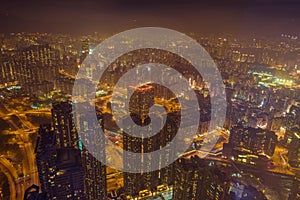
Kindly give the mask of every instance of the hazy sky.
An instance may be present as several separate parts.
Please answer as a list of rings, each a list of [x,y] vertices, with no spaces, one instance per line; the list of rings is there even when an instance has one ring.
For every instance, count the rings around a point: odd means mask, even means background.
[[[286,33],[300,35],[300,0],[210,0],[205,1],[197,0],[92,0],[87,0],[33,1],[20,0],[18,1],[11,0],[6,2],[1,1],[0,10],[0,32],[36,32],[71,33],[76,34],[98,32],[108,33],[110,34],[136,27],[149,26],[157,26],[170,28],[184,32],[213,33],[217,34],[228,33],[252,35],[259,34],[264,35]]]

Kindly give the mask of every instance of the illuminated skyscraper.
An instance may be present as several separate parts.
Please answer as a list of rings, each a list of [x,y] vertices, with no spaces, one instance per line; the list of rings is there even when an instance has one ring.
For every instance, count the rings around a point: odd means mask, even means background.
[[[69,198],[74,199],[84,199],[84,170],[83,172],[81,157],[79,149],[69,147],[57,148],[56,145],[56,140],[55,133],[50,125],[45,125],[40,127],[39,131],[39,135],[37,145],[36,157],[39,175],[42,191],[47,193],[47,199],[51,199],[64,200]]]
[[[287,122],[287,127],[289,128],[296,127],[300,128],[300,104],[296,105],[291,106],[290,111],[287,116],[288,117]]]
[[[89,139],[88,144],[95,143],[92,145],[96,145],[99,147],[93,152],[89,152],[80,140],[79,143],[79,149],[81,150],[81,154],[85,176],[84,182],[85,184],[85,194],[86,198],[91,200],[96,199],[106,199],[106,166],[96,159],[93,155],[100,154],[102,158],[106,158],[104,148],[105,150],[105,143],[103,134],[99,134],[96,127],[99,129],[103,129],[103,122],[102,115],[98,116],[99,121],[93,122],[90,119],[94,118],[94,113],[87,113],[86,115],[80,114],[74,115],[79,118],[74,122],[80,123],[77,127],[81,134],[85,134],[89,135]],[[80,108],[84,109],[86,105],[85,103],[78,103],[78,106],[83,106]],[[103,151],[99,151],[99,149],[103,149]]]
[[[55,102],[57,103],[53,103],[52,116],[53,123],[54,129],[56,136],[56,147],[59,148],[63,148],[65,147],[79,149],[79,140],[78,136],[72,116],[72,105],[68,102]]]
[[[56,172],[55,173],[56,159],[56,150],[55,146],[56,140],[54,131],[52,129],[51,124],[47,125],[40,126],[38,134],[36,152],[36,160],[38,171],[41,187],[42,191],[46,192],[47,190],[47,195],[49,199],[51,194],[52,196],[52,187],[54,187],[53,182],[54,177]]]
[[[23,89],[30,95],[37,95],[49,92],[49,91],[53,90],[54,85],[53,81],[56,74],[58,74],[59,64],[60,63],[58,51],[52,48],[48,45],[33,45],[19,50],[12,56],[5,55],[1,57],[0,72],[0,84],[5,84],[5,86],[16,85],[18,84]]]
[[[17,56],[19,63],[13,70],[18,81],[21,86],[31,95],[37,95],[41,93],[46,93],[52,90],[54,86],[53,82],[54,78],[58,73],[59,67],[59,52],[50,47],[50,46],[46,44],[44,45],[35,45],[22,49],[18,52]],[[46,85],[50,85],[52,87],[41,87],[46,84]]]
[[[226,173],[221,170],[215,166],[210,161],[201,159],[198,157],[193,157],[189,159],[179,159],[176,163],[175,176],[174,189],[173,194],[174,196],[173,200],[189,200],[210,199],[219,200],[224,198],[228,190],[228,182]]]
[[[286,135],[287,139],[288,149],[288,160],[290,165],[294,167],[300,167],[300,129],[294,127],[290,130],[288,130]]]
[[[242,126],[236,126],[232,128],[230,136],[228,145],[224,143],[224,147],[223,152],[225,153],[227,150],[227,148],[232,148],[234,149],[243,148],[250,151],[253,154],[257,155],[261,154],[265,154],[271,156],[274,154],[275,146],[277,141],[277,137],[273,131],[264,130],[259,128],[253,128],[249,127],[245,128]]]
[[[136,171],[140,170],[136,164],[138,162],[143,169],[159,169],[151,172],[140,171],[139,173],[124,173],[124,188],[126,193],[135,196],[142,190],[154,190],[158,185],[163,184],[169,185],[173,183],[173,164],[169,165],[165,168],[161,167],[166,162],[172,160],[174,152],[171,148],[158,158],[147,157],[144,153],[152,152],[160,149],[166,147],[168,143],[172,140],[177,131],[179,124],[179,115],[175,113],[168,113],[165,124],[157,124],[157,126],[163,127],[156,135],[149,137],[143,133],[141,133],[141,138],[134,137],[126,133],[123,134],[123,146],[124,150],[137,153],[142,156],[133,155],[129,157],[124,157],[124,168],[131,171]],[[149,115],[151,106],[154,104],[154,94],[155,86],[151,85],[146,85],[136,89],[131,97],[129,105],[129,110],[131,114],[131,118],[137,125],[142,126],[148,125],[149,122],[154,123],[154,121],[150,121]],[[131,131],[135,132],[134,127],[132,127]],[[126,124],[127,119],[126,118],[123,123]],[[163,123],[162,119],[157,123]],[[159,115],[156,116],[159,120]]]
[[[154,103],[154,87],[151,85],[145,85],[137,88],[136,89],[130,100],[129,106],[129,110],[131,114],[141,119],[141,123],[144,124],[147,117],[149,117],[149,112],[152,105],[153,107]]]
[[[19,64],[14,58],[2,55],[0,59],[0,84],[5,84],[9,85],[15,83],[13,82],[17,81],[17,73],[16,75],[15,70],[17,66]]]
[[[140,126],[143,126],[149,123],[149,111],[150,107],[154,104],[154,90],[153,86],[149,85],[144,86],[136,89],[131,97],[129,106],[129,110],[131,115],[131,119]],[[158,171],[152,172],[145,172],[141,171],[140,173],[124,173],[124,187],[127,194],[134,195],[138,194],[139,191],[143,189],[151,189],[155,187],[158,183]],[[142,153],[149,152],[153,151],[155,149],[157,144],[154,140],[154,138],[143,138],[142,133],[141,134],[142,137],[140,138],[133,137],[125,133],[123,135],[123,140],[124,150],[142,154]],[[141,163],[141,166],[146,167],[144,168],[150,167],[151,162],[149,158],[132,155],[128,158],[124,158],[124,167],[136,171],[134,168],[139,167],[134,163]],[[136,131],[132,129],[135,127],[131,127],[132,131]]]
[[[89,39],[84,39],[86,40],[81,41],[81,49],[80,56],[80,60],[83,61],[89,53],[90,51],[90,43]]]
[[[39,133],[37,148],[37,161],[40,180],[43,191],[47,192],[48,197],[51,199],[63,200],[68,199],[106,199],[106,167],[91,155],[82,143],[75,128],[72,111],[72,105],[68,102],[58,102],[53,104],[52,114],[53,122],[53,128],[49,125],[41,126]],[[94,125],[82,121],[81,131],[88,131],[93,130]]]

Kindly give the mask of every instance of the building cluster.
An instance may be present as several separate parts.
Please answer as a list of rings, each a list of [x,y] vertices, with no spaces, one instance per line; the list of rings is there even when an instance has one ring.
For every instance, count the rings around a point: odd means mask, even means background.
[[[288,150],[288,155],[287,153],[289,164],[294,167],[300,167],[300,129],[295,127],[287,131],[285,139],[285,144]]]
[[[257,128],[248,127],[246,128],[242,126],[236,126],[231,129],[230,133],[229,142],[224,144],[223,149],[223,156],[227,157],[233,160],[237,160],[238,162],[251,164],[254,165],[261,165],[261,166],[265,165],[265,167],[270,167],[269,165],[271,161],[270,157],[274,154],[275,148],[277,141],[277,137],[274,132]]]
[[[42,191],[46,192],[47,199],[106,199],[106,170],[105,166],[89,153],[87,149],[83,146],[81,141],[75,128],[75,123],[72,116],[72,105],[68,102],[61,102],[53,104],[52,115],[52,124],[41,125],[38,134],[38,138],[36,150],[36,159],[40,181]]]
[[[106,177],[106,167],[91,155],[83,144],[75,128],[75,123],[81,123],[80,131],[91,130],[87,122],[78,121],[74,121],[70,102],[57,102],[53,103],[52,114],[52,124],[41,125],[39,131],[36,152],[36,158],[41,187],[47,199],[113,199],[111,193],[107,194]],[[237,190],[235,184],[240,181],[233,176],[235,171],[231,163],[230,165],[207,159],[201,159],[195,155],[191,157],[185,157],[166,167],[155,166],[158,170],[154,171],[133,173],[124,172],[124,186],[115,192],[115,198],[124,199],[144,199],[158,197],[162,196],[166,199],[196,199],[250,199],[256,197],[261,199],[262,194],[256,189],[242,183],[243,188]],[[170,113],[167,118],[166,124],[159,134],[151,138],[135,138],[123,132],[122,142],[124,150],[139,153],[144,153],[151,152],[166,146],[169,141],[171,141],[178,128],[179,122],[177,113]],[[140,164],[149,165],[158,165],[167,160],[173,158],[172,151],[174,149],[169,149],[169,154],[164,155],[154,162],[149,158],[145,156],[140,156],[124,157],[124,167],[128,170],[132,170]],[[137,123],[145,125],[148,116],[144,115],[151,105],[142,107],[137,101],[132,110],[131,118]],[[251,149],[257,154],[261,153],[272,154],[272,142],[267,143],[271,146],[265,146],[255,145],[254,141],[249,141],[247,148]],[[149,95],[153,97],[153,87],[149,86],[143,86],[147,89],[142,88],[132,97],[144,102],[143,100],[149,100]],[[264,145],[269,141],[274,138],[274,134],[268,137],[268,133],[260,133],[254,131],[252,134],[257,135],[254,139]],[[104,120],[111,120],[106,118],[100,117],[104,129],[108,123]],[[137,105],[141,106],[135,114]],[[246,143],[246,139],[238,138]],[[232,139],[234,144],[240,143]],[[244,137],[250,139],[252,137],[247,137],[245,132]],[[105,144],[104,140],[97,143]],[[142,166],[145,168],[153,166]],[[89,140],[85,143],[93,142]]]
[[[147,63],[162,63],[173,68],[182,73],[181,77],[171,77],[169,81],[175,83],[184,78],[195,91],[200,107],[200,123],[198,136],[205,137],[211,118],[210,100],[215,94],[227,96],[227,113],[224,126],[230,133],[228,140],[224,142],[221,156],[216,158],[222,160],[201,159],[196,156],[182,158],[167,167],[162,167],[164,162],[175,157],[171,148],[154,163],[146,156],[132,156],[123,160],[124,168],[137,170],[136,162],[145,168],[157,168],[157,171],[131,173],[127,172],[123,173],[124,183],[116,192],[108,193],[106,166],[93,156],[95,152],[89,152],[84,144],[100,145],[105,150],[105,139],[96,137],[92,140],[82,141],[77,132],[90,134],[96,125],[83,120],[89,116],[80,116],[74,121],[71,102],[52,102],[52,124],[44,124],[39,127],[36,151],[36,158],[42,195],[38,195],[39,191],[37,187],[30,188],[24,199],[55,199],[59,200],[72,199],[140,199],[155,198],[180,200],[203,199],[265,199],[264,195],[254,187],[246,184],[235,177],[234,165],[236,164],[245,168],[269,170],[278,167],[278,160],[274,161],[274,156],[279,155],[286,161],[286,170],[293,169],[297,170],[300,166],[300,93],[299,86],[300,80],[299,41],[294,37],[283,37],[272,40],[254,38],[247,40],[231,37],[203,37],[193,36],[210,54],[220,70],[226,88],[226,94],[220,94],[221,90],[211,85],[212,91],[208,91],[206,83],[187,60],[171,53],[154,49],[137,50],[122,56],[109,66],[104,75],[99,81],[96,95],[102,102],[106,113],[97,113],[103,129],[108,128],[112,132],[109,138],[113,140],[125,150],[137,153],[153,152],[166,146],[174,138],[180,123],[180,109],[189,109],[189,105],[179,108],[172,92],[168,88],[151,85],[135,88],[130,103],[130,119],[144,128],[151,122],[149,115],[150,107],[155,103],[165,103],[165,107],[168,112],[166,123],[159,133],[147,139],[134,137],[124,131],[119,131],[109,114],[111,105],[107,102],[117,81],[128,71],[139,65]],[[95,45],[104,39],[98,34],[82,37],[63,35],[18,33],[20,34],[1,35],[0,80],[1,97],[19,98],[20,96],[35,97],[40,101],[51,102],[49,94],[54,91],[64,95],[72,95],[75,76],[83,61],[93,50]],[[289,199],[299,199],[299,182],[297,174],[290,189]],[[81,78],[82,90],[89,95],[89,80]],[[165,69],[163,76],[169,76],[170,72]],[[201,149],[202,141],[193,149]],[[151,66],[146,71],[151,77]],[[80,128],[76,130],[75,123],[79,123]],[[136,76],[142,72],[135,70]],[[84,102],[76,102],[84,107]],[[284,149],[280,155],[278,148]],[[128,79],[129,86],[132,80]],[[127,96],[126,90],[123,95]]]

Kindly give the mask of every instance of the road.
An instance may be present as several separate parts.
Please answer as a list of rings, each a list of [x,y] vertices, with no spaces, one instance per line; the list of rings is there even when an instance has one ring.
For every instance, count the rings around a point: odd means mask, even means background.
[[[271,159],[272,159],[275,164],[275,168],[274,169],[270,169],[271,172],[280,173],[290,175],[294,175],[294,173],[288,169],[292,169],[291,168],[289,164],[285,158],[284,156],[287,154],[287,149],[286,149],[282,147],[276,146],[274,154]]]
[[[10,196],[11,194],[10,199],[12,200],[16,199],[20,199],[19,196],[20,193],[22,193],[22,187],[18,179],[17,171],[10,161],[3,155],[1,155],[0,158],[0,171],[4,173],[6,176],[9,182]]]
[[[29,136],[37,131],[38,127],[33,126],[26,118],[26,113],[36,113],[36,111],[27,111],[19,113],[10,109],[0,100],[1,105],[9,112],[5,115],[0,109],[0,118],[4,119],[7,122],[13,127],[15,131],[10,131],[10,134],[14,135],[20,148],[21,152],[23,156],[22,167],[24,177],[14,177],[14,182],[18,184],[16,189],[20,187],[22,189],[18,189],[18,193],[16,199],[18,200],[23,198],[24,191],[33,184],[39,185],[39,181],[36,163],[35,160],[34,148],[31,141]],[[16,124],[11,118],[11,116],[17,116],[17,117],[21,123],[21,126],[16,125]],[[11,181],[10,184],[14,184]]]

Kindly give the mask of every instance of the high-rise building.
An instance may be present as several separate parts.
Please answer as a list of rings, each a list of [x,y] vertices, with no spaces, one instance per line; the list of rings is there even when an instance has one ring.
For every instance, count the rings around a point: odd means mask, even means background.
[[[287,127],[290,128],[294,127],[295,126],[299,128],[300,128],[300,104],[296,105],[291,106],[290,111],[287,116]]]
[[[137,117],[141,119],[141,123],[144,124],[147,117],[148,117],[151,106],[155,105],[154,104],[154,86],[150,85],[146,85],[136,88],[134,88],[135,90],[132,96],[131,97],[129,105],[129,112]]]
[[[38,134],[36,150],[36,160],[38,171],[41,187],[42,191],[46,192],[47,190],[47,196],[50,197],[53,185],[53,181],[55,174],[56,157],[56,153],[55,142],[56,144],[55,134],[50,124],[48,125],[44,125],[40,126]]]
[[[74,119],[73,121],[72,105],[68,102],[57,102],[53,104],[52,114],[53,122],[53,126],[49,125],[40,126],[36,154],[38,169],[42,191],[46,192],[49,199],[65,200],[66,199],[106,199],[106,167],[94,157],[86,148],[81,141],[75,128]],[[94,130],[95,124],[90,124],[85,121],[80,121],[80,131],[90,132]],[[95,142],[102,144],[101,140]]]
[[[89,39],[84,39],[86,40],[81,41],[81,49],[80,56],[80,60],[83,61],[89,53],[90,51],[90,43]]]
[[[124,185],[125,193],[133,196],[138,195],[139,191],[144,190],[154,190],[158,185],[163,184],[169,185],[173,183],[174,171],[173,169],[174,165],[172,164],[165,167],[160,167],[166,162],[170,161],[174,156],[174,152],[172,149],[168,149],[165,154],[155,160],[153,158],[145,156],[147,154],[143,154],[158,150],[167,146],[168,142],[170,142],[176,134],[179,126],[180,118],[179,114],[174,112],[175,113],[168,113],[166,121],[162,129],[155,135],[149,138],[147,134],[141,133],[141,138],[134,137],[124,132],[123,135],[123,146],[124,150],[140,154],[124,158],[123,162],[124,166],[127,170],[136,171],[141,170],[137,173],[124,173]],[[131,114],[131,118],[137,125],[142,126],[148,125],[150,121],[149,115],[151,106],[154,104],[154,90],[156,89],[154,85],[147,85],[136,89],[131,97],[129,105],[129,110]],[[139,167],[146,169],[159,169],[151,172],[146,172],[139,169]],[[131,127],[131,131],[135,132],[134,127]],[[126,124],[127,117],[123,123]],[[164,120],[160,120],[162,124]],[[135,164],[139,162],[139,166]],[[156,125],[160,126],[161,124]]]
[[[124,168],[127,168],[131,170],[137,171],[139,166],[134,163],[141,163],[141,167],[146,168],[150,167],[151,162],[148,157],[138,156],[144,153],[153,151],[153,150],[157,144],[154,140],[154,138],[143,138],[144,133],[140,133],[141,137],[139,138],[133,137],[125,133],[123,135],[123,140],[124,150],[129,151],[136,153],[141,153],[138,155],[133,155],[128,158],[124,158]],[[154,87],[151,85],[146,85],[139,88],[133,88],[136,89],[131,97],[129,105],[129,110],[131,115],[131,119],[139,126],[143,126],[149,123],[149,114],[150,108],[154,103]],[[158,171],[152,172],[146,172],[140,171],[140,173],[124,173],[124,185],[126,193],[132,195],[136,195],[140,191],[144,189],[148,189],[150,190],[155,187],[158,183]],[[130,131],[135,131],[133,126]],[[124,125],[126,122],[124,119]]]
[[[54,84],[56,90],[59,91],[64,94],[68,94],[71,95],[73,91],[71,90],[73,90],[74,80],[75,82],[74,78],[66,77],[59,75],[60,76],[56,77]]]
[[[50,92],[55,87],[53,82],[54,78],[58,73],[61,62],[60,60],[59,53],[56,49],[54,49],[47,44],[41,44],[39,45],[34,45],[24,48],[22,48],[15,52],[11,55],[6,54],[1,56],[0,69],[1,70],[0,77],[0,85],[4,84],[2,87],[18,86],[29,95],[38,95]]]
[[[84,175],[85,173],[82,164],[81,153],[79,149],[69,148],[62,148],[57,150],[56,169],[56,173],[54,178],[53,183],[56,187],[53,187],[53,197],[56,197],[56,199],[85,199],[84,184]]]
[[[8,85],[8,86],[12,84],[17,81],[17,76],[15,72],[16,66],[18,66],[18,63],[14,58],[2,55],[1,54],[0,71],[0,84]]]
[[[56,136],[56,147],[59,148],[72,148],[79,149],[79,140],[77,132],[75,126],[72,113],[72,105],[68,102],[57,102],[53,103],[52,113],[52,117],[54,129]]]
[[[300,167],[300,129],[295,127],[290,130],[287,131],[286,138],[288,150],[288,160],[290,165],[294,167]]]
[[[175,178],[173,196],[173,200],[191,200],[208,199],[212,199],[217,200],[224,199],[228,190],[229,183],[226,173],[215,166],[211,166],[211,162],[207,160],[200,159],[199,157],[192,157],[189,159],[180,158],[176,163]]]
[[[82,163],[79,149],[71,148],[72,147],[58,148],[56,146],[56,140],[55,133],[52,129],[51,125],[42,125],[39,130],[39,135],[37,144],[36,155],[38,170],[42,191],[47,193],[47,199],[53,199],[62,200],[70,198],[73,199],[84,199],[84,172],[82,168]]]
[[[103,130],[103,116],[97,112],[97,116],[99,121],[92,122],[92,118],[94,117],[94,113],[88,113],[84,115],[82,114],[76,114],[77,119],[75,122],[79,123],[77,131],[90,136],[87,143],[99,146],[94,152],[89,152],[87,148],[82,144],[81,140],[79,140],[79,149],[81,150],[81,154],[85,176],[84,182],[85,184],[85,195],[87,199],[106,199],[106,166],[99,161],[97,159],[94,155],[98,154],[101,157],[106,159],[105,150],[105,144],[104,135],[98,133],[101,131],[97,131],[97,127]],[[85,103],[78,103],[82,110],[86,105]],[[93,124],[97,122],[99,124]],[[104,149],[101,151],[98,149]]]
[[[22,49],[18,52],[17,56],[19,60],[19,64],[13,70],[16,77],[20,85],[26,90],[28,94],[33,95],[37,95],[42,93],[46,93],[52,90],[54,85],[53,84],[54,77],[58,74],[59,66],[59,52],[50,47],[50,46],[46,44],[44,45],[35,45],[27,47]],[[52,88],[44,87],[39,86],[42,82],[44,84],[47,82],[52,83]]]
[[[224,147],[223,152],[228,152],[226,148],[240,149],[242,148],[248,150],[251,154],[258,155],[267,154],[265,155],[271,156],[274,154],[276,142],[277,142],[277,137],[273,131],[270,131],[259,128],[255,128],[249,127],[245,128],[242,126],[236,126],[231,129],[230,133],[229,142],[228,144],[224,144]]]

